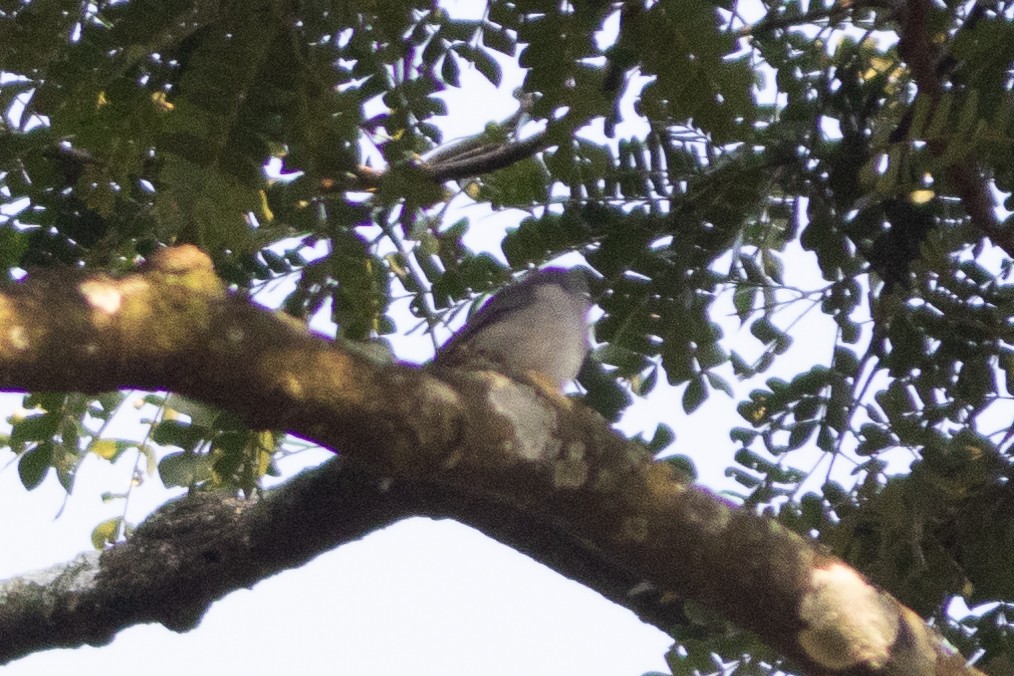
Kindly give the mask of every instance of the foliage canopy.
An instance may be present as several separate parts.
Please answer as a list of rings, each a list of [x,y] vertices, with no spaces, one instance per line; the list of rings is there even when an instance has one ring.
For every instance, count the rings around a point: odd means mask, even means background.
[[[742,500],[819,541],[942,628],[966,656],[985,650],[984,664],[1014,661],[1007,613],[1014,595],[1014,495],[1011,491],[1010,397],[1014,394],[1014,288],[1010,282],[1014,199],[1014,9],[1010,3],[851,2],[847,3],[572,0],[568,3],[489,0],[481,19],[459,19],[431,1],[143,0],[5,0],[0,6],[0,259],[6,278],[55,265],[120,272],[167,243],[194,243],[213,256],[217,271],[238,291],[251,294],[281,278],[297,280],[281,307],[303,319],[327,309],[341,339],[361,342],[404,330],[389,313],[394,298],[407,294],[418,320],[432,329],[477,295],[494,291],[516,271],[577,251],[597,274],[596,351],[581,376],[587,402],[612,420],[662,379],[682,388],[682,407],[690,414],[717,391],[733,395],[733,381],[763,375],[797,339],[790,316],[816,305],[837,327],[823,363],[797,365],[794,378],[765,380],[739,403],[740,423],[730,430]],[[233,417],[175,397],[148,395],[158,410],[150,440],[177,450],[155,459],[166,485],[256,487],[282,446],[276,435],[248,431]],[[69,492],[77,465],[92,453],[112,462],[131,449],[153,454],[146,441],[105,439],[101,431],[127,396],[29,395],[6,440],[29,490],[54,470]],[[439,119],[450,113],[442,96],[469,68],[497,87],[514,61],[525,71],[517,115],[464,142],[444,144]],[[447,218],[451,201],[518,213],[497,257],[462,242],[471,220]],[[678,628],[684,651],[672,657],[677,674],[711,667],[711,651],[735,660],[743,644]],[[732,351],[715,316],[715,304],[724,294],[760,346],[753,356]],[[794,459],[804,447],[853,472],[820,482]],[[802,289],[787,283],[786,267],[816,266],[822,284]],[[956,596],[981,612],[962,621],[947,613]],[[96,530],[96,545],[121,536],[123,524],[110,521]],[[672,434],[660,427],[650,445],[662,451]],[[635,120],[644,133],[612,138]],[[272,160],[283,178],[264,173]]]

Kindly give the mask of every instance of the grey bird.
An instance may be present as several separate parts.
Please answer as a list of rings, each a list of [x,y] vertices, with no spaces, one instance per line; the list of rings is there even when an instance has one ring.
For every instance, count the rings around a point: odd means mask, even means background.
[[[527,376],[535,378],[541,384],[560,390],[578,374],[588,349],[588,314],[590,302],[586,272],[580,269],[547,268],[529,273],[521,281],[506,287],[494,295],[438,352],[435,359],[437,365],[452,367],[477,367],[501,371],[510,376]]]

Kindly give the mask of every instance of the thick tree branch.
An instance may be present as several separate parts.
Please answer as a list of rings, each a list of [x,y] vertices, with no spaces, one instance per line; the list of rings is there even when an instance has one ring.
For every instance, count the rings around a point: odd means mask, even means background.
[[[211,602],[236,589],[246,587],[281,570],[298,566],[321,552],[383,526],[401,515],[397,501],[383,500],[376,481],[366,482],[358,472],[340,473],[337,461],[319,470],[296,478],[261,501],[246,501],[208,492],[169,503],[147,519],[128,542],[101,553],[83,554],[70,563],[10,580],[0,586],[0,664],[45,648],[108,644],[120,629],[137,623],[158,622],[179,632],[196,626]]]
[[[844,565],[783,528],[679,482],[665,464],[659,464],[617,435],[593,412],[550,400],[527,386],[489,372],[425,371],[398,365],[381,366],[306,333],[302,327],[226,295],[204,256],[191,247],[163,252],[145,272],[119,279],[54,272],[17,285],[0,295],[0,386],[6,389],[106,391],[123,387],[167,389],[211,402],[244,416],[253,427],[280,428],[332,447],[380,477],[432,488],[449,500],[433,512],[457,517],[497,536],[495,521],[543,525],[518,529],[509,544],[541,556],[565,540],[583,566],[559,566],[566,572],[611,580],[595,586],[622,603],[623,590],[648,585],[695,602],[753,632],[813,674],[973,673],[913,614]],[[94,609],[94,620],[108,627],[90,640],[107,640],[113,607],[137,605],[132,613],[182,628],[194,622],[208,601],[226,591],[212,588],[203,598],[170,605],[173,610],[147,608],[152,597],[140,595]],[[119,557],[138,545],[131,543],[103,553],[96,577],[83,583],[109,584]],[[180,532],[186,556],[205,557],[202,541]],[[293,547],[292,566],[312,555],[310,549]],[[166,552],[153,544],[146,550],[152,559],[167,559]],[[216,540],[244,527],[226,521]],[[164,532],[155,520],[139,543]],[[243,569],[235,579],[256,579],[257,569]],[[171,578],[155,577],[151,585],[168,585]]]
[[[470,524],[637,612],[644,619],[664,628],[683,620],[680,604],[668,603],[659,595],[630,596],[627,591],[639,581],[605,562],[586,555],[584,544],[571,541],[565,532],[531,515],[493,509],[484,501],[437,484],[385,479],[357,464],[338,459],[302,474],[258,500],[241,500],[218,493],[201,493],[171,502],[149,517],[128,541],[102,553],[83,554],[72,562],[0,583],[0,664],[42,649],[108,644],[120,628],[154,621],[181,632],[195,627],[212,602],[239,588],[247,588],[272,574],[301,565],[315,556],[409,516],[449,517]]]
[[[940,58],[940,51],[934,43],[929,22],[930,0],[904,0],[901,27],[899,34],[899,53],[910,67],[919,91],[931,99],[935,107],[943,91],[937,68]],[[994,203],[984,179],[970,160],[963,159],[947,167],[946,176],[962,203],[966,212],[973,223],[1009,256],[1014,257],[1014,233],[1002,226],[997,217]],[[928,139],[928,146],[935,155],[943,155],[947,149],[947,143],[939,139]]]

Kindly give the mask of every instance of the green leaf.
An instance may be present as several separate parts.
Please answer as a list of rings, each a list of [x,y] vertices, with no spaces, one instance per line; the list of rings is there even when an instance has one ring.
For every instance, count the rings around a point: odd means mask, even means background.
[[[534,204],[544,203],[548,198],[549,175],[544,165],[534,158],[526,158],[487,176],[482,182],[479,193],[479,201],[489,201],[494,208],[517,207],[528,207]]]
[[[617,374],[627,376],[639,373],[649,366],[650,362],[643,354],[622,347],[613,343],[605,343],[594,350],[593,356],[598,362],[618,367]]]
[[[91,541],[95,550],[102,550],[108,545],[112,545],[116,543],[121,527],[122,521],[122,517],[113,517],[99,523],[93,530],[91,536]]]
[[[878,451],[896,444],[890,433],[880,426],[873,423],[864,423],[860,429],[860,443],[856,451],[858,455],[869,455]]]
[[[0,226],[0,267],[7,271],[19,264],[29,245],[29,240],[26,232],[16,230],[12,227],[8,226]]]
[[[168,153],[161,167],[160,180],[164,187],[155,195],[155,207],[162,230],[168,235],[183,233],[196,235],[204,248],[216,252],[226,248],[236,251],[248,251],[253,243],[253,231],[246,219],[246,214],[257,211],[261,204],[258,189],[243,185],[234,178],[211,167],[201,166],[176,154]]]
[[[176,487],[191,487],[212,478],[212,461],[207,455],[184,452],[167,454],[158,464],[158,469],[161,480],[167,488]]]
[[[709,384],[712,388],[720,390],[730,397],[734,396],[734,392],[730,384],[723,378],[710,371],[704,374]]]
[[[31,415],[20,420],[16,420],[12,426],[10,441],[11,448],[15,453],[19,453],[29,444],[46,442],[51,440],[55,434],[60,422],[61,416],[56,413],[46,413]]]
[[[21,455],[18,464],[19,477],[26,489],[32,490],[40,485],[51,468],[53,453],[53,444],[47,441]]]
[[[441,69],[441,76],[445,83],[453,87],[460,87],[460,76],[459,78],[460,69],[454,56],[450,54],[446,54],[442,62]]]
[[[189,417],[192,425],[203,427],[209,427],[214,424],[220,413],[219,409],[191,398],[176,394],[170,394],[165,402],[167,410],[175,411]]]
[[[706,370],[714,368],[724,363],[729,357],[719,343],[715,342],[704,342],[699,343],[694,355],[701,369]]]
[[[807,397],[800,400],[793,409],[795,419],[800,422],[815,419],[822,405],[822,400],[817,397]]]
[[[484,45],[509,57],[513,57],[516,53],[517,45],[510,32],[502,28],[487,24],[482,31],[482,41]]]
[[[960,369],[956,390],[957,394],[966,402],[977,407],[983,405],[989,395],[993,394],[996,390],[994,371],[985,358],[975,358],[965,363]]]
[[[644,397],[651,393],[657,384],[659,368],[653,365],[644,376],[639,375],[632,377],[630,382],[632,391],[639,396]]]
[[[690,456],[682,455],[672,455],[660,459],[659,462],[663,462],[671,467],[681,477],[685,478],[687,482],[693,482],[697,480],[698,474],[695,464]]]
[[[415,164],[404,164],[393,167],[385,173],[384,178],[376,195],[381,203],[388,204],[400,203],[404,200],[418,207],[426,207],[440,202],[444,197],[443,188]]]
[[[502,71],[498,62],[484,49],[465,43],[459,43],[452,46],[452,49],[462,57],[473,64],[478,72],[490,82],[495,87],[499,87],[502,79]]]
[[[813,493],[806,493],[800,501],[801,515],[802,521],[809,530],[820,530],[825,524],[825,507],[823,499],[819,496]]]
[[[788,445],[789,450],[797,449],[803,446],[809,439],[817,429],[818,425],[818,421],[808,421],[794,424],[791,428]]]
[[[672,429],[667,425],[661,423],[656,426],[652,439],[648,442],[647,446],[650,451],[655,454],[659,453],[675,441],[676,436]]]
[[[752,323],[750,329],[751,333],[761,342],[765,344],[769,344],[774,343],[784,335],[767,317],[761,317]]]
[[[172,419],[162,421],[156,425],[152,432],[152,439],[157,443],[164,446],[175,446],[186,451],[192,451],[204,440],[208,438],[209,432],[207,428]]]
[[[825,500],[832,505],[840,504],[848,499],[848,492],[837,481],[828,481],[822,485],[821,490]]]
[[[696,410],[707,398],[708,392],[702,377],[696,377],[689,381],[682,398],[682,405],[685,412],[689,414]]]
[[[127,446],[123,448],[118,448],[117,441],[110,439],[95,439],[89,444],[88,451],[106,460],[113,461],[119,457],[119,456]]]
[[[578,376],[578,381],[586,391],[583,402],[608,420],[616,421],[622,412],[631,402],[631,397],[603,367],[602,364],[592,359],[586,359]]]
[[[737,468],[731,467],[726,469],[725,475],[745,487],[751,489],[755,488],[760,485],[761,479]]]
[[[734,293],[733,301],[737,316],[740,318],[741,324],[746,322],[750,315],[756,302],[756,298],[758,291],[757,287],[749,284],[740,284],[736,286]]]
[[[1000,366],[1004,373],[1004,382],[1008,395],[1014,396],[1014,352],[1004,352],[1000,359]]]
[[[747,428],[735,427],[730,432],[730,436],[731,440],[739,442],[745,446],[749,446],[758,435],[759,437],[759,432]]]
[[[769,277],[778,284],[783,284],[783,280],[784,266],[780,258],[772,251],[766,249],[762,251],[762,261],[765,273]]]

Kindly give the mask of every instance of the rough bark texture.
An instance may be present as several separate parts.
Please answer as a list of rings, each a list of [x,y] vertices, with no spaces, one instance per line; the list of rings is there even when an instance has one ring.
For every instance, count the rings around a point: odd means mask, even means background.
[[[301,326],[228,296],[200,252],[187,247],[163,252],[142,273],[117,280],[58,273],[35,277],[0,294],[0,385],[3,389],[104,391],[128,387],[172,390],[237,412],[253,427],[283,429],[341,452],[348,464],[297,479],[263,501],[248,503],[207,496],[168,505],[145,523],[128,543],[72,563],[63,573],[9,580],[0,590],[0,637],[21,626],[19,642],[0,645],[0,663],[45,647],[107,642],[116,630],[136,622],[157,621],[177,630],[193,627],[212,600],[408,514],[454,517],[581,581],[665,628],[680,610],[629,593],[647,586],[697,603],[753,632],[812,674],[971,673],[920,620],[846,566],[774,522],[734,508],[706,492],[681,483],[671,471],[610,430],[598,415],[491,372],[429,371],[398,365],[380,365],[305,332]]]

